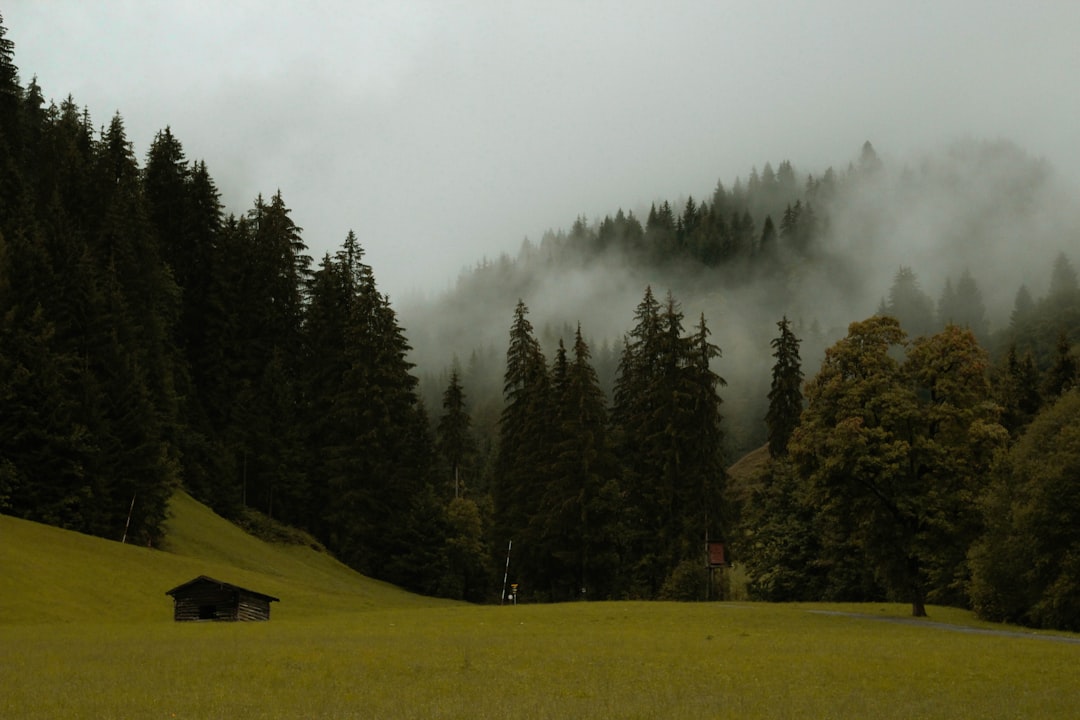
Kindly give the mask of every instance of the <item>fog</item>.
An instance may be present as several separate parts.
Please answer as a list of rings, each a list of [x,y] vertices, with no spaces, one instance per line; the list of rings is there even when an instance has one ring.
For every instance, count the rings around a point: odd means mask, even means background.
[[[669,289],[682,304],[688,330],[703,312],[724,355],[717,368],[728,380],[729,414],[760,401],[776,320],[787,313],[803,337],[809,375],[824,344],[843,334],[848,322],[873,314],[900,266],[910,266],[935,301],[945,279],[970,269],[984,295],[993,327],[1002,328],[1021,282],[1037,296],[1044,291],[1053,258],[1061,250],[1078,263],[1076,201],[1080,178],[1080,99],[1073,76],[1080,65],[1080,4],[942,0],[901,3],[824,0],[815,3],[690,0],[667,3],[555,1],[536,6],[491,0],[463,3],[393,0],[282,2],[11,0],[2,13],[24,84],[35,76],[47,99],[73,96],[99,126],[120,111],[137,156],[143,158],[156,132],[169,125],[191,159],[205,159],[229,212],[244,213],[257,195],[280,190],[316,261],[355,230],[381,289],[388,294],[415,349],[418,373],[438,378],[456,355],[463,364],[477,348],[501,360],[515,303],[520,296],[545,344],[580,322],[596,353],[605,342],[618,346],[647,284],[662,298]],[[879,177],[854,185],[831,206],[824,251],[834,262],[786,265],[783,284],[709,284],[674,273],[632,268],[619,256],[544,273],[545,236],[624,210],[644,221],[651,203],[668,200],[677,212],[687,197],[709,200],[718,180],[727,185],[769,162],[792,161],[801,180],[829,169],[843,176],[868,139],[885,165]],[[530,268],[528,281],[498,290],[481,282],[503,264]]]
[[[1062,252],[1075,264],[1080,261],[1080,218],[1073,185],[1049,164],[1010,142],[963,140],[904,158],[882,153],[882,168],[869,173],[858,169],[858,147],[837,161],[838,190],[832,199],[815,207],[826,226],[810,258],[782,251],[780,271],[751,279],[699,267],[651,268],[632,263],[618,251],[574,263],[554,235],[521,244],[517,252],[462,274],[458,288],[430,299],[414,298],[401,304],[399,312],[413,345],[431,404],[445,386],[445,371],[455,357],[463,366],[477,349],[490,355],[481,395],[498,390],[515,304],[519,298],[528,305],[530,319],[550,358],[560,337],[570,346],[578,322],[595,355],[602,346],[619,350],[647,285],[661,301],[670,290],[681,305],[688,334],[703,314],[722,355],[714,367],[730,384],[721,392],[733,431],[759,440],[773,361],[769,342],[778,334],[776,322],[786,315],[803,341],[803,368],[808,379],[816,372],[825,347],[844,335],[849,323],[875,314],[902,266],[912,269],[923,291],[937,304],[947,278],[955,285],[962,273],[970,272],[983,296],[992,337],[1006,329],[1021,284],[1037,298],[1045,294],[1055,258]],[[796,167],[797,177],[820,177],[825,169]],[[676,212],[685,204],[686,195],[669,199]],[[647,208],[633,210],[644,224]],[[719,179],[729,189],[736,177]],[[612,207],[604,214],[614,216],[620,207]]]
[[[535,5],[488,0],[464,3],[384,0],[306,2],[177,0],[9,0],[2,11],[24,83],[36,75],[47,98],[75,97],[101,126],[119,110],[140,159],[157,131],[169,125],[191,159],[205,159],[230,211],[245,212],[257,194],[281,190],[316,259],[335,249],[354,228],[383,290],[395,299],[452,288],[461,269],[516,251],[525,236],[537,244],[545,231],[624,208],[633,211],[661,199],[708,196],[717,182],[786,158],[807,173],[842,164],[869,138],[889,167],[916,166],[919,157],[961,139],[1010,140],[1076,180],[1080,171],[1079,100],[1073,75],[1080,64],[1080,3],[1017,3],[947,0],[904,2],[684,0],[667,3],[558,1]]]
[[[553,266],[543,240],[522,242],[514,251],[461,273],[458,290],[401,302],[405,325],[413,329],[421,359],[429,352],[460,355],[470,347],[490,343],[504,346],[517,297],[527,302],[534,327],[582,322],[586,336],[619,338],[631,326],[633,312],[648,285],[660,299],[670,289],[682,303],[689,327],[703,311],[714,333],[736,332],[731,326],[773,325],[783,313],[796,321],[817,322],[824,333],[843,333],[848,323],[875,313],[901,266],[913,269],[924,289],[936,303],[946,280],[970,271],[982,292],[993,332],[1006,327],[1019,286],[1024,285],[1037,297],[1045,292],[1054,258],[1061,252],[1080,262],[1080,220],[1074,186],[1047,162],[1006,141],[961,141],[901,159],[884,154],[882,171],[847,182],[834,200],[816,209],[828,222],[816,259],[786,257],[784,278],[749,285],[703,280],[697,273],[636,267],[616,252],[577,267]],[[520,277],[509,287],[483,278],[498,276],[500,265],[511,267]],[[857,147],[828,168],[845,168],[858,161]],[[495,295],[484,294],[470,304],[469,282],[475,282]],[[820,177],[826,168],[795,168],[800,177]],[[685,194],[668,199],[677,212],[687,198]],[[643,224],[648,208],[631,209]],[[738,175],[718,179],[729,189]],[[603,214],[612,216],[625,206],[611,206]],[[567,230],[576,218],[566,217],[562,227]]]

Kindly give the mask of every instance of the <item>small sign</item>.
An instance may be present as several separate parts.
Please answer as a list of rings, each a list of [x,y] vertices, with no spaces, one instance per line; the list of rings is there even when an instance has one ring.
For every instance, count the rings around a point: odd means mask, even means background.
[[[707,555],[709,567],[720,567],[726,565],[724,547],[724,543],[720,542],[707,542]]]

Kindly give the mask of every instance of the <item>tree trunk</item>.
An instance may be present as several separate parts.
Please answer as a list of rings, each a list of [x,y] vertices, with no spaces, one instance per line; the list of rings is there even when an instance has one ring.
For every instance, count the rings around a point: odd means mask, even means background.
[[[923,586],[919,576],[919,563],[917,557],[909,557],[908,562],[908,569],[910,574],[911,590],[912,612],[912,617],[926,617],[927,613],[925,607],[925,595]]]

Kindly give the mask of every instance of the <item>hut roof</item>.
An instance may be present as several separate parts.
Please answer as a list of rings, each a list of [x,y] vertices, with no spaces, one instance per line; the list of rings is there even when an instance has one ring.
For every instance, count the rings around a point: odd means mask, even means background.
[[[266,600],[267,602],[280,601],[278,598],[235,585],[214,579],[204,575],[202,575],[165,592],[166,595],[174,596],[193,586],[203,584],[210,584],[215,585],[220,589],[227,589],[241,592]]]

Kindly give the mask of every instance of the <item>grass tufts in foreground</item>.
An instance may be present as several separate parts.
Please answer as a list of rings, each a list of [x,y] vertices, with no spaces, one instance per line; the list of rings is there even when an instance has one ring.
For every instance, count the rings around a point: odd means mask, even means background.
[[[623,718],[968,718],[1075,717],[1080,710],[1080,685],[1075,676],[1080,646],[1034,638],[967,634],[919,624],[884,623],[873,619],[812,613],[802,606],[648,603],[581,603],[555,606],[471,607],[375,610],[248,624],[146,622],[0,628],[1,716],[27,718],[175,717],[180,718],[555,718],[578,717]],[[899,619],[906,607],[892,606],[887,610]]]

